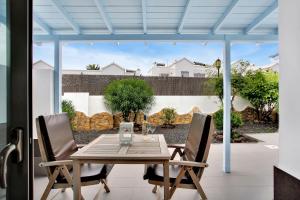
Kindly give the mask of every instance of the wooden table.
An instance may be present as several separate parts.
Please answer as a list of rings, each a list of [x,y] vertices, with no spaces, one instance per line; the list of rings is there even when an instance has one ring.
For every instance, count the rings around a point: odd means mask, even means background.
[[[119,144],[119,134],[103,134],[93,141],[73,154],[70,158],[74,161],[73,164],[73,185],[74,199],[78,200],[81,199],[81,183],[80,178],[81,174],[80,169],[80,165],[83,163],[92,163],[115,164],[163,164],[164,182],[164,199],[167,200],[169,196],[169,189],[170,185],[169,180],[169,164],[170,154],[167,147],[164,136],[156,134],[154,135],[147,135],[147,136],[135,134],[133,138],[133,143],[129,146],[124,146]]]

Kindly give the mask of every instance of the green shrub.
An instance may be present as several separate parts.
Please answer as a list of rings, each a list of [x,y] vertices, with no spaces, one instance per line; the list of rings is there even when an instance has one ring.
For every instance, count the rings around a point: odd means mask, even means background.
[[[175,123],[176,114],[177,114],[174,108],[165,108],[162,110],[162,114],[161,119],[162,120],[164,125],[173,125],[174,121]]]
[[[106,88],[104,94],[104,100],[107,107],[113,112],[122,112],[123,117],[125,121],[130,121],[129,117],[130,113],[134,113],[136,118],[136,113],[148,111],[151,107],[154,101],[153,91],[151,87],[143,80],[135,78],[127,78],[129,79],[116,80],[110,83]]]
[[[279,78],[278,73],[274,72],[253,71],[255,72],[249,72],[245,75],[244,80],[244,85],[241,91],[241,96],[247,99],[254,107],[259,121],[270,121],[273,110],[278,107],[279,91],[279,83],[278,85]]]
[[[243,121],[240,113],[236,112],[231,112],[231,128],[234,129],[232,128],[237,128],[241,126],[242,124],[243,126]],[[215,113],[214,114],[214,119],[217,130],[222,130],[223,128],[223,109],[221,109]]]
[[[75,115],[75,108],[72,101],[70,100],[63,100],[62,103],[62,112],[66,112],[70,120],[72,120]]]

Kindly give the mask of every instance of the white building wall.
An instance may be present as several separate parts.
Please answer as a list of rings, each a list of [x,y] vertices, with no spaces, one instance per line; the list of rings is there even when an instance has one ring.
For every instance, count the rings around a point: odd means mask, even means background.
[[[89,111],[89,93],[64,93],[63,97],[62,95],[62,100],[71,100],[73,103],[75,107],[76,111],[79,111],[84,113],[88,115]]]
[[[184,59],[179,62],[178,62],[171,67],[172,68],[174,69],[174,74],[172,76],[180,77],[181,76],[181,72],[184,71],[188,71],[189,73],[189,77],[193,77],[194,73],[194,68],[195,68],[194,64],[189,62],[185,59]]]
[[[163,66],[153,66],[151,70],[149,71],[148,75],[153,76],[160,76],[160,74],[169,74],[170,77],[172,75],[170,75],[171,73],[170,68]]]
[[[120,67],[114,64],[112,64],[108,66],[101,69],[103,75],[125,75],[125,69],[120,68]]]
[[[182,76],[181,72],[184,71],[190,72],[189,73],[189,77],[194,77],[195,72],[196,73],[200,73],[204,75],[206,78],[209,74],[209,70],[206,67],[198,65],[194,65],[194,63],[190,61],[185,58],[181,59],[168,66],[155,66],[155,65],[149,70],[148,75],[153,76],[159,76],[162,74],[169,74],[170,77],[180,77]]]
[[[299,128],[300,110],[299,101],[300,97],[299,82],[300,67],[299,66],[300,44],[300,22],[299,24],[300,14],[299,10],[300,6],[300,1],[292,0],[279,0],[279,43],[280,67],[279,71],[280,73],[280,90],[279,88],[280,96],[280,113],[279,136],[279,160],[278,167],[300,180],[300,158],[299,154],[300,150],[300,135]]]
[[[35,66],[33,67],[32,76],[32,101],[33,109],[32,107],[33,115],[33,138],[37,138],[36,131],[35,118],[41,115],[48,115],[53,114],[54,110],[53,104],[54,100],[53,76],[53,69],[49,68],[43,68],[43,66]]]
[[[164,108],[169,107],[175,108],[179,114],[184,114],[190,112],[194,106],[199,108],[201,112],[208,113],[213,113],[219,110],[221,104],[217,96],[155,96],[155,103],[151,109],[148,114],[152,114],[160,111]],[[65,93],[62,99],[72,100],[74,104],[76,110],[79,111],[84,112],[86,115],[91,116],[97,113],[106,112],[112,112],[105,107],[103,96],[88,96],[88,93]],[[247,106],[251,106],[249,102],[239,97],[237,97],[234,102],[234,106],[236,110],[240,111],[244,110]]]

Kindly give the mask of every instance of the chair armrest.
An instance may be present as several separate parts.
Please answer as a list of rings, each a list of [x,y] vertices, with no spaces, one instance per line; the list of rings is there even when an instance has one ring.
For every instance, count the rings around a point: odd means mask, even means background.
[[[38,164],[40,165],[38,166],[42,167],[57,166],[68,165],[72,165],[73,163],[73,161],[71,160],[61,160],[59,161],[42,162]]]
[[[184,161],[170,160],[169,163],[169,165],[177,165],[191,167],[198,167],[203,168],[208,167],[208,164],[206,163],[197,162],[189,161]]]
[[[77,144],[78,149],[79,148],[82,148],[87,145],[85,144]]]
[[[168,148],[181,148],[179,149],[185,148],[185,144],[168,144]]]

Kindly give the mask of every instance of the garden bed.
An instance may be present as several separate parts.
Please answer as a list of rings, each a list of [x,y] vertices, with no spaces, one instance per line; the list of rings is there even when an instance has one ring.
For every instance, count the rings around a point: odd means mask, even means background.
[[[154,134],[163,134],[168,144],[175,143],[185,143],[190,125],[188,124],[180,124],[173,128],[163,128],[159,126],[157,128]],[[74,136],[77,143],[84,144],[86,144],[90,142],[99,136],[103,134],[117,134],[118,130],[119,129],[112,129],[108,130],[101,131],[79,132],[74,132]],[[236,138],[233,142],[240,143],[249,143],[258,142],[258,140],[243,134],[240,134],[240,136]],[[222,137],[218,134],[214,134],[213,144],[214,143],[221,143],[222,141]],[[256,131],[260,130],[257,127]],[[138,134],[142,132],[136,132]],[[247,130],[251,130],[249,129],[244,129]],[[251,127],[249,126],[247,125],[247,127]]]

